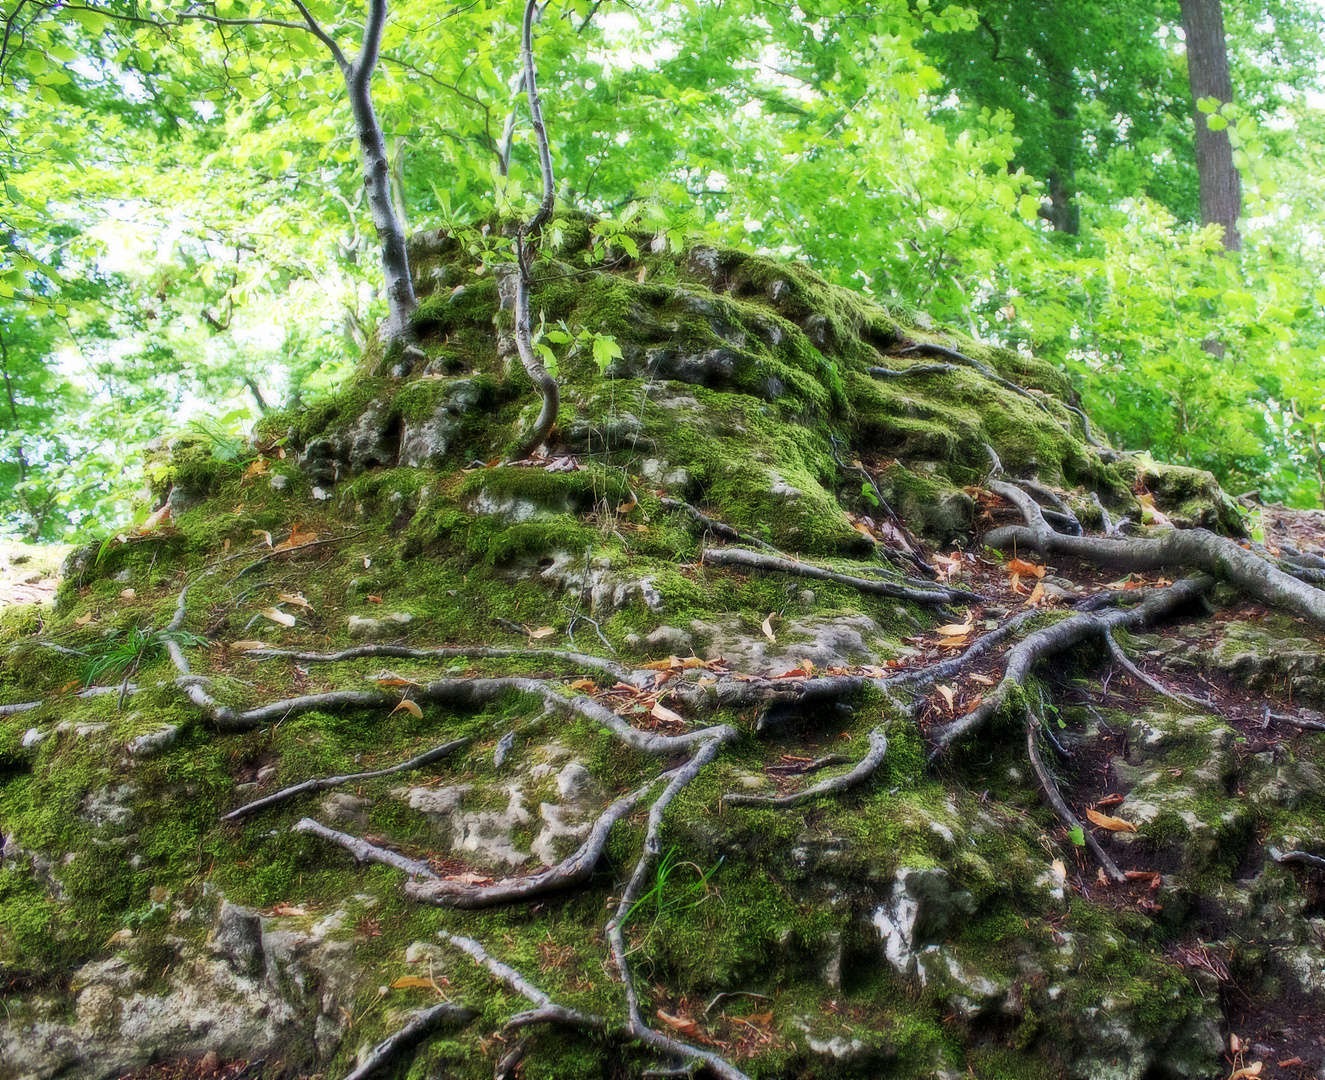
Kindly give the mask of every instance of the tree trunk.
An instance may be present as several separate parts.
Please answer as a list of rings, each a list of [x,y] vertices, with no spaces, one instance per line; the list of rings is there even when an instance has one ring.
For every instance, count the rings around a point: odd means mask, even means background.
[[[354,61],[342,69],[361,144],[366,195],[380,244],[384,278],[389,308],[384,337],[388,342],[402,337],[409,329],[409,320],[417,305],[410,274],[405,232],[392,200],[390,166],[384,137],[372,102],[371,79],[378,57],[387,11],[387,0],[370,0],[361,49]]]
[[[1241,243],[1237,225],[1241,204],[1240,177],[1233,163],[1232,147],[1226,130],[1210,131],[1204,115],[1195,106],[1202,98],[1215,98],[1223,105],[1233,98],[1221,0],[1181,0],[1181,18],[1186,41],[1190,85],[1195,119],[1195,150],[1199,179],[1202,224],[1218,223],[1223,227],[1224,248],[1230,251],[1240,250]]]

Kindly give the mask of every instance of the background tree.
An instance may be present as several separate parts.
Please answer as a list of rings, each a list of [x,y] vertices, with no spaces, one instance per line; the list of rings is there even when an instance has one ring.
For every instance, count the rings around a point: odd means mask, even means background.
[[[1216,110],[1233,101],[1234,96],[1228,58],[1221,0],[1181,0],[1181,15],[1186,47],[1188,73],[1195,118],[1195,154],[1200,184],[1201,223],[1220,225],[1225,250],[1236,251],[1242,247],[1237,223],[1241,210],[1241,181],[1233,160],[1233,148],[1226,130],[1228,121],[1210,110],[1211,103]]]

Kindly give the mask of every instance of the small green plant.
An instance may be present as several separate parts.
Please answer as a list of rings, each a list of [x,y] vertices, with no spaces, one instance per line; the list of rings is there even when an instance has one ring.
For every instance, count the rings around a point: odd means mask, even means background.
[[[153,659],[165,650],[167,642],[174,641],[181,645],[194,645],[205,644],[205,639],[184,631],[157,630],[135,627],[122,636],[118,629],[109,633],[105,650],[87,659],[83,667],[83,680],[86,687],[101,679],[111,677],[128,679],[147,661]]]
[[[574,344],[574,350],[584,346],[589,346],[600,376],[604,376],[614,360],[623,356],[614,336],[590,331],[582,328],[576,333],[563,321],[551,328],[547,328],[541,312],[539,326],[532,336],[534,348],[540,355],[548,372],[556,375],[558,371],[558,361],[550,346],[545,341],[559,345]]]
[[[204,438],[208,444],[211,455],[215,460],[226,462],[238,462],[245,449],[246,440],[240,422],[249,418],[245,409],[233,410],[214,420],[206,417],[193,418],[188,424],[189,431]]]
[[[711,893],[709,882],[724,861],[721,857],[707,872],[693,862],[679,860],[678,848],[672,847],[664,853],[657,866],[655,881],[651,888],[637,899],[627,915],[625,922],[629,923],[641,909],[652,908],[654,925],[668,914],[692,909],[705,901]],[[693,870],[694,878],[683,882],[678,880],[683,869]]]

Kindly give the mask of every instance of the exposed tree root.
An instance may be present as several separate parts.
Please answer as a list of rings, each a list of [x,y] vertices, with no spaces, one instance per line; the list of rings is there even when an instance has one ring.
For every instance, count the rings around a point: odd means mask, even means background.
[[[1263,726],[1267,726],[1270,719],[1286,723],[1304,730],[1314,730],[1325,731],[1325,722],[1279,713],[1272,712],[1267,705],[1265,712],[1265,722]]]
[[[1051,488],[1032,480],[1008,480],[1049,505],[1053,509],[1041,509],[1041,513],[1051,525],[1064,527],[1067,534],[1079,536],[1085,533],[1079,520],[1066,503]]]
[[[902,378],[946,373],[957,369],[957,365],[949,364],[916,364],[909,368],[899,369],[873,366],[866,369],[866,373],[875,378]]]
[[[392,1064],[402,1054],[413,1049],[439,1027],[447,1023],[466,1023],[476,1015],[472,1010],[448,1003],[440,1003],[416,1013],[406,1025],[383,1040],[372,1049],[363,1063],[346,1076],[344,1080],[365,1080]]]
[[[804,563],[735,548],[707,549],[703,555],[703,562],[716,565],[738,566],[774,572],[782,572],[818,580],[830,581],[850,586],[862,592],[904,600],[925,605],[940,605],[981,602],[984,598],[977,594],[962,590],[937,587],[923,589],[911,587],[884,580],[874,580],[850,576]]]
[[[1268,847],[1267,852],[1275,862],[1281,864],[1298,863],[1325,870],[1325,858],[1298,850],[1286,852],[1280,852],[1276,847]]]
[[[707,530],[724,539],[747,543],[767,551],[776,552],[777,548],[750,534],[743,533],[728,525],[706,515],[690,504],[682,501],[664,497],[660,501],[664,508],[684,512]]]
[[[458,658],[556,660],[582,670],[599,671],[625,683],[639,677],[638,673],[615,661],[589,654],[548,648],[516,648],[465,646],[422,648],[385,644],[366,644],[331,653],[273,649],[253,649],[243,653],[246,659],[260,659],[286,658],[298,663],[334,663],[363,658],[383,658],[431,660]]]
[[[1104,850],[1092,834],[1073,813],[1061,796],[1052,774],[1045,765],[1040,755],[1036,738],[1041,722],[1027,704],[1025,710],[1028,759],[1037,778],[1042,798],[1069,829],[1080,829],[1087,845],[1109,878],[1116,883],[1124,881],[1126,877]]]
[[[781,797],[773,797],[734,793],[723,795],[723,802],[729,805],[771,807],[784,809],[804,803],[820,796],[844,791],[859,785],[869,778],[883,762],[887,749],[887,739],[880,728],[874,728],[869,735],[869,751],[858,765],[847,773],[831,778],[798,793]]]
[[[34,709],[40,708],[43,702],[41,701],[28,702],[0,705],[0,717],[14,715]]]
[[[316,835],[341,846],[350,851],[358,862],[377,862],[401,870],[410,875],[438,881],[438,876],[427,866],[391,850],[374,845],[362,839],[329,828],[310,818],[304,818],[291,827],[291,831]]]
[[[931,732],[934,748],[930,758],[936,757],[956,740],[974,731],[1004,707],[1013,693],[1021,690],[1033,666],[1041,660],[1064,651],[1092,637],[1101,636],[1114,628],[1143,626],[1191,601],[1208,590],[1214,583],[1207,576],[1184,579],[1163,590],[1157,590],[1135,607],[1098,614],[1094,612],[1079,612],[1031,634],[1009,651],[1003,680],[977,707],[959,718]]]
[[[1018,507],[1028,524],[994,529],[983,538],[986,545],[997,548],[1031,549],[1044,554],[1066,554],[1098,563],[1121,565],[1133,571],[1175,567],[1195,569],[1229,582],[1245,594],[1268,605],[1302,617],[1319,627],[1325,627],[1325,592],[1300,581],[1232,541],[1203,529],[1171,530],[1156,538],[1071,537],[1054,531],[1045,520],[1037,504],[1017,487],[998,481],[990,481],[989,488]]]
[[[918,343],[900,351],[897,355],[906,355],[910,353],[919,352],[942,357],[959,365],[974,369],[988,379],[1007,391],[1030,400],[1047,413],[1051,413],[1048,406],[1039,396],[1004,378],[988,365],[965,355],[956,350],[941,345],[926,343]]]
[[[543,1024],[563,1026],[581,1030],[591,1030],[615,1035],[627,1041],[640,1042],[673,1056],[702,1063],[724,1080],[749,1080],[746,1076],[718,1055],[665,1036],[646,1027],[640,1031],[632,1021],[619,1025],[613,1024],[601,1017],[558,1005],[513,968],[491,956],[480,943],[470,938],[438,931],[442,940],[466,953],[501,982],[534,1004],[535,1008],[512,1016],[502,1030],[511,1032]]]
[[[596,819],[586,840],[573,854],[554,866],[533,875],[507,878],[490,884],[480,885],[440,878],[422,882],[408,882],[404,892],[413,899],[441,907],[476,909],[528,900],[581,883],[590,877],[602,855],[612,826],[630,813],[657,783],[672,774],[666,773],[614,802]]]
[[[334,776],[311,779],[280,790],[272,794],[245,804],[223,816],[222,821],[236,821],[248,815],[306,793],[320,791],[341,785],[414,770],[442,759],[471,742],[470,738],[462,738],[444,744],[406,761],[384,769],[340,776]]]
[[[1110,630],[1105,630],[1104,638],[1114,662],[1135,680],[1157,694],[1185,708],[1207,709],[1208,705],[1188,696],[1169,690],[1156,680],[1144,672],[1131,661],[1119,645]]]

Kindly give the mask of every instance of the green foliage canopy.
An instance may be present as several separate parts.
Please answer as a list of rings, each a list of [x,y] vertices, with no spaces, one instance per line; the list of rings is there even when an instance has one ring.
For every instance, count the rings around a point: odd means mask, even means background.
[[[1289,0],[1226,3],[1238,101],[1211,116],[1233,133],[1247,194],[1243,252],[1227,258],[1195,216],[1184,56],[1175,11],[1127,2],[1081,16],[1080,5],[809,0],[795,8],[765,0],[617,4],[554,0],[543,9],[536,50],[563,202],[600,216],[599,231],[648,230],[676,245],[696,233],[805,260],[830,278],[1060,364],[1074,377],[1098,425],[1120,444],[1211,469],[1224,481],[1304,504],[1321,499],[1322,374],[1321,207],[1310,188],[1322,165],[1319,12]],[[122,521],[131,500],[134,455],[151,439],[175,432],[206,403],[311,402],[346,372],[384,309],[350,112],[330,52],[299,23],[296,7],[257,0],[47,3],[1,0],[6,37],[0,69],[0,352],[7,398],[0,402],[0,481],[15,494],[0,507],[0,528],[50,538]],[[391,151],[397,203],[413,228],[463,224],[527,206],[538,190],[537,162],[519,96],[519,3],[486,0],[460,5],[423,0],[391,11],[373,93]],[[347,47],[362,33],[360,5],[314,1],[309,12]],[[1055,233],[1040,214],[1069,170],[1080,217],[1077,234]],[[1201,348],[1209,338],[1225,344],[1222,358]]]

